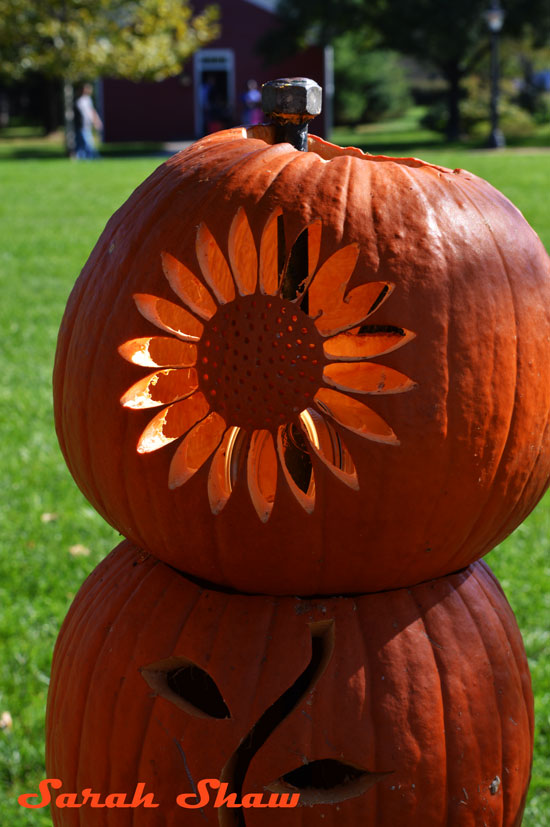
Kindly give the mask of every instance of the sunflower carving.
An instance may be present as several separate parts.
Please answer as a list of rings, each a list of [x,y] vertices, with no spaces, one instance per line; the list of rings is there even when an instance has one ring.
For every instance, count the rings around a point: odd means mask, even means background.
[[[371,282],[346,291],[360,252],[357,243],[340,248],[319,265],[322,225],[319,219],[308,225],[285,257],[280,210],[273,213],[264,226],[258,250],[244,209],[240,208],[232,221],[228,241],[229,261],[206,224],[200,224],[195,240],[200,275],[166,251],[161,254],[163,271],[178,301],[170,301],[147,294],[133,295],[139,313],[167,335],[128,340],[118,350],[130,363],[155,369],[127,390],[120,403],[130,409],[159,408],[138,439],[137,452],[150,453],[178,440],[169,465],[168,486],[173,489],[185,484],[209,459],[208,495],[212,513],[220,513],[230,497],[244,454],[249,495],[260,519],[266,523],[273,509],[280,469],[297,501],[309,513],[315,508],[315,480],[311,457],[314,453],[336,477],[351,488],[358,489],[359,483],[354,463],[338,425],[365,438],[390,445],[400,444],[390,425],[355,395],[395,394],[412,389],[416,384],[402,373],[370,360],[407,344],[416,334],[402,328],[365,324],[367,320],[390,295],[394,286],[386,282]]]

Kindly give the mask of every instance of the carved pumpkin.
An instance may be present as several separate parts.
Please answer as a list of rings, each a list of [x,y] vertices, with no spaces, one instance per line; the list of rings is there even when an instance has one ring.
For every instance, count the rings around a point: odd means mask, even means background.
[[[367,592],[417,583],[462,568],[488,551],[523,520],[547,488],[549,475],[550,329],[550,268],[544,248],[518,211],[487,183],[464,171],[452,171],[415,160],[368,156],[311,138],[305,154],[274,141],[269,127],[229,130],[206,138],[163,164],[111,219],[74,288],[60,332],[54,380],[57,430],[68,465],[86,497],[117,530],[181,571],[244,591],[287,594]]]
[[[530,678],[521,639],[512,613],[493,575],[484,563],[476,563],[466,571],[405,590],[355,597],[298,599],[234,594],[204,589],[125,541],[87,579],[69,611],[55,649],[47,717],[47,773],[63,781],[62,794],[89,788],[98,793],[132,793],[139,781],[160,807],[125,810],[51,808],[55,825],[125,825],[156,827],[179,824],[232,825],[368,825],[372,827],[519,826],[530,772],[533,720]],[[183,809],[176,804],[177,795],[191,795],[203,779],[218,779],[239,796],[285,790],[301,792],[301,806],[283,811],[259,809]]]

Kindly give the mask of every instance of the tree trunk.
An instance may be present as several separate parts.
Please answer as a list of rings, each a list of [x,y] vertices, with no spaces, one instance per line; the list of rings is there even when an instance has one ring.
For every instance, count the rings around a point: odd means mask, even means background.
[[[10,113],[9,98],[4,88],[0,88],[0,128],[4,128],[8,126],[10,121]]]
[[[76,136],[74,112],[74,91],[72,83],[64,78],[63,83],[64,115],[65,135],[65,144],[66,152],[69,157],[75,157],[76,151]]]
[[[461,95],[460,82],[462,78],[462,74],[457,64],[452,64],[446,68],[445,74],[448,84],[447,104],[448,106],[448,118],[446,134],[449,141],[458,141],[461,135],[460,126],[460,99]]]

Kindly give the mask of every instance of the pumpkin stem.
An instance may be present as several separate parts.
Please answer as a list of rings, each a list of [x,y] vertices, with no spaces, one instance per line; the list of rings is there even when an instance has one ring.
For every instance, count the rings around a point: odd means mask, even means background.
[[[308,127],[308,121],[320,114],[322,101],[322,89],[315,81],[305,78],[281,78],[262,84],[262,109],[275,126],[275,143],[287,142],[300,151],[307,151]]]

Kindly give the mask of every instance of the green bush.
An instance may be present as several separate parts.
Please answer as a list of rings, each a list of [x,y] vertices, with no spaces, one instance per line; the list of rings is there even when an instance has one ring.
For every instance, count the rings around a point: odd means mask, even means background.
[[[434,102],[426,111],[420,120],[420,124],[423,128],[432,130],[441,133],[445,133],[448,121],[448,107],[445,99],[441,99]]]
[[[461,131],[464,136],[478,140],[488,136],[490,132],[490,90],[487,81],[477,76],[471,76],[463,82],[464,97],[461,104]],[[506,138],[525,138],[534,134],[536,127],[536,119],[526,110],[518,105],[516,88],[512,80],[502,79],[500,86],[499,115],[499,126]],[[444,101],[440,101],[428,110],[422,120],[422,126],[444,133],[447,123],[447,109]]]
[[[482,138],[488,135],[490,131],[490,91],[487,83],[476,76],[472,76],[464,83],[469,95],[461,107],[462,126],[467,135],[474,138]],[[521,138],[528,137],[534,133],[536,126],[535,121],[528,111],[518,105],[516,88],[512,80],[502,79],[500,86],[499,115],[499,125],[506,138]]]
[[[397,117],[403,114],[411,104],[411,98],[404,71],[399,62],[398,56],[394,52],[370,49],[362,38],[352,32],[337,39],[335,46],[335,86],[334,115],[336,124],[354,124],[378,121]]]
[[[537,124],[548,124],[550,121],[550,92],[541,92],[537,98],[533,114],[533,118]]]

